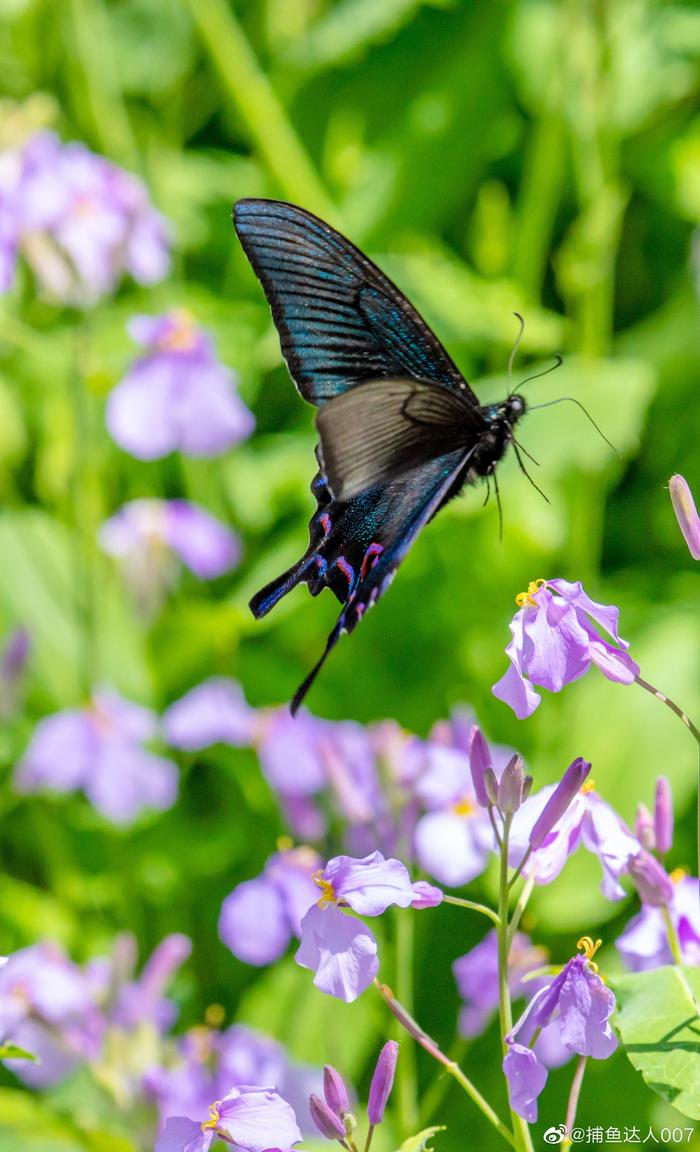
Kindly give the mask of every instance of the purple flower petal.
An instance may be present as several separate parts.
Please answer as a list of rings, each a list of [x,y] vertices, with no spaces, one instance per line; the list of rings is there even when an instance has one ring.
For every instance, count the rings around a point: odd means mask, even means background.
[[[213,579],[235,567],[240,558],[240,545],[234,534],[206,511],[193,503],[179,499],[167,502],[167,517],[165,527],[165,539],[187,567],[200,579]]]
[[[462,815],[452,812],[430,812],[420,818],[415,828],[415,851],[420,866],[440,883],[450,887],[457,887],[467,883],[483,872],[494,844],[493,833],[483,810],[477,808],[472,814]]]
[[[341,855],[330,860],[323,871],[323,879],[332,885],[336,899],[344,901],[359,915],[380,916],[391,904],[405,909],[412,904],[415,895],[408,871],[400,861],[391,858],[386,860],[380,852],[375,852],[361,859]]]
[[[224,677],[212,677],[192,689],[167,709],[163,717],[163,732],[168,743],[177,748],[192,751],[197,751],[216,743],[223,743],[238,747],[248,746],[253,738],[255,719],[255,711],[246,703],[241,687],[234,681]]]
[[[276,887],[267,877],[262,876],[238,885],[223,901],[218,928],[220,938],[237,958],[250,965],[263,966],[273,963],[284,953],[292,937],[292,928],[283,899]]]
[[[321,910],[316,904],[307,913],[302,922],[302,940],[296,955],[296,963],[315,972],[314,983],[321,991],[347,1002],[352,1002],[370,985],[378,972],[377,945],[375,938],[366,926],[334,906]]]
[[[263,1152],[276,1144],[286,1148],[300,1142],[302,1137],[292,1108],[275,1090],[242,1086],[235,1089],[222,1099],[218,1107],[220,1118],[216,1128],[228,1141],[244,1152]]]
[[[162,1132],[156,1141],[155,1152],[208,1152],[215,1134],[211,1129],[203,1131],[201,1124],[183,1117],[169,1117]]]
[[[531,715],[538,708],[542,698],[532,687],[528,680],[524,679],[514,664],[511,664],[504,675],[492,688],[492,694],[510,706],[518,719],[524,719]]]
[[[546,1068],[541,1064],[532,1050],[514,1042],[509,1048],[502,1065],[508,1083],[510,1106],[515,1112],[529,1123],[535,1123],[538,1114],[537,1100],[545,1085],[548,1075]]]
[[[613,994],[582,956],[577,956],[570,961],[565,970],[566,976],[559,994],[560,1032],[563,1043],[575,1053],[599,1059],[606,1059],[617,1048],[617,1040],[608,1021],[615,1009],[615,999]]]

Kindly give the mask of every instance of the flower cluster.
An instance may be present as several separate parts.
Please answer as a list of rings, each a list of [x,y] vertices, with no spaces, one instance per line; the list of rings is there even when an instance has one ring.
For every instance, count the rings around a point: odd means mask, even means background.
[[[331,1065],[325,1065],[323,1081],[323,1096],[312,1094],[309,1100],[309,1111],[317,1129],[326,1139],[339,1141],[344,1148],[355,1148],[356,1119],[351,1110],[349,1091],[340,1073]],[[387,1041],[379,1053],[371,1081],[367,1106],[367,1116],[369,1127],[365,1148],[369,1148],[375,1127],[382,1122],[387,1104],[392,1091],[400,1047],[396,1041]]]
[[[64,144],[52,133],[44,130],[27,139],[23,147],[0,154],[0,291],[7,291],[13,283],[18,254],[22,255],[34,274],[43,293],[64,304],[90,304],[111,293],[126,273],[142,284],[152,284],[164,278],[169,268],[169,233],[164,219],[153,207],[142,181],[76,142]]]

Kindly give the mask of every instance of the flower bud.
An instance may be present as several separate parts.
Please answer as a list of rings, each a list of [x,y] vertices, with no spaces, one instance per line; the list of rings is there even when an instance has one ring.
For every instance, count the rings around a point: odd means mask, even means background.
[[[672,848],[674,820],[671,792],[669,781],[664,777],[660,777],[657,782],[655,798],[654,819],[655,845],[656,851],[663,856]]]
[[[541,846],[547,836],[565,812],[578,792],[590,771],[591,764],[579,757],[568,767],[535,823],[530,833],[529,842],[531,848],[536,849]]]
[[[472,731],[469,748],[470,769],[477,803],[484,808],[488,808],[491,802],[486,789],[485,776],[488,769],[492,769],[491,757],[487,743],[480,729],[475,725]]]
[[[523,804],[528,798],[532,789],[533,783],[533,777],[530,775],[526,775],[523,780],[522,799]]]
[[[484,779],[487,796],[489,802],[487,806],[496,806],[498,799],[498,780],[492,767],[487,767]]]
[[[367,1114],[370,1123],[373,1127],[382,1121],[386,1105],[392,1090],[399,1049],[398,1043],[394,1041],[388,1041],[382,1049],[379,1055],[370,1086]]]
[[[325,1101],[315,1094],[311,1094],[309,1101],[309,1112],[314,1123],[323,1136],[331,1140],[343,1140],[346,1135],[345,1125],[340,1118],[328,1105]]]
[[[635,823],[635,833],[642,847],[649,851],[654,851],[656,846],[656,841],[654,825],[654,820],[649,810],[646,805],[641,803],[638,805]]]
[[[674,475],[669,482],[669,489],[674,510],[680,527],[689,549],[694,559],[700,560],[700,521],[690,489],[684,477],[680,475]]]
[[[349,1095],[343,1079],[339,1072],[332,1065],[325,1065],[323,1076],[323,1089],[325,1100],[328,1106],[338,1117],[342,1117],[350,1111]]]
[[[515,813],[522,803],[523,784],[523,760],[515,753],[508,762],[503,771],[498,787],[497,800],[500,811],[505,815],[511,815]]]
[[[673,898],[673,882],[663,867],[649,852],[643,850],[628,861],[628,870],[643,904],[653,907],[669,906]]]

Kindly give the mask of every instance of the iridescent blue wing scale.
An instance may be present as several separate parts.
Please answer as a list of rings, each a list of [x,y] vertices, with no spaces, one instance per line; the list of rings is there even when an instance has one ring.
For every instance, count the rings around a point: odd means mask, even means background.
[[[310,213],[292,205],[268,200],[241,200],[234,207],[235,230],[267,296],[289,371],[303,397],[318,407],[322,447],[316,451],[320,469],[311,485],[318,506],[309,524],[309,545],[304,557],[250,600],[255,617],[263,616],[299,582],[306,582],[313,596],[328,586],[344,605],[321,658],[293,698],[292,711],[296,711],[325,660],[343,632],[350,632],[383,593],[419,531],[463,482],[470,458],[485,427],[477,399],[433,333],[394,284],[350,242]],[[352,415],[354,423],[364,420],[369,436],[371,412],[362,412],[365,387],[367,406],[383,419],[390,410],[376,393],[383,380],[395,398],[399,386],[408,386],[407,395],[394,410],[395,421],[409,421],[398,429],[387,423],[392,435],[379,439],[369,454],[358,438],[355,467],[351,442],[340,436],[343,416]],[[322,451],[328,452],[333,484],[329,486]],[[352,390],[354,403],[345,412],[340,403]],[[432,398],[435,415],[428,415],[420,406]],[[441,402],[437,392],[450,392],[455,400]],[[420,438],[411,435],[416,423],[422,424]],[[455,438],[457,416],[463,427]]]

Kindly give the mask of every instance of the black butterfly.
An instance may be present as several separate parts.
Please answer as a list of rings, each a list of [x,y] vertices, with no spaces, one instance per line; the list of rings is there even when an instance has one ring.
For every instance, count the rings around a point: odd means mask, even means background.
[[[524,398],[512,394],[502,403],[482,406],[440,343],[401,292],[363,253],[323,221],[295,205],[271,200],[243,199],[234,206],[234,223],[239,239],[266,293],[288,368],[302,396],[319,408],[316,421],[321,440],[316,453],[319,469],[311,485],[318,506],[309,524],[309,547],[299,562],[256,594],[249,605],[256,618],[263,616],[300,581],[306,581],[312,596],[329,586],[344,606],[320,659],[295,695],[290,708],[294,714],[341,633],[352,631],[368,608],[382,595],[421,528],[466,484],[491,475],[513,439],[513,427],[526,409]]]

